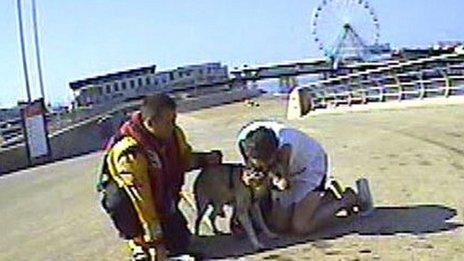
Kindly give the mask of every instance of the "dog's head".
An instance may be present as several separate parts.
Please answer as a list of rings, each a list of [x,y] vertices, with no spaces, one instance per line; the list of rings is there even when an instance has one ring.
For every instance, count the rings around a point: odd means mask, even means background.
[[[243,170],[241,178],[245,185],[250,187],[255,188],[261,187],[264,183],[267,175],[263,172],[253,168],[246,167]]]
[[[247,167],[243,170],[241,178],[245,185],[255,189],[262,189],[264,186],[267,189],[276,188],[281,191],[285,190],[289,188],[289,183],[287,177],[278,171],[272,170],[268,172],[264,172],[252,167]]]

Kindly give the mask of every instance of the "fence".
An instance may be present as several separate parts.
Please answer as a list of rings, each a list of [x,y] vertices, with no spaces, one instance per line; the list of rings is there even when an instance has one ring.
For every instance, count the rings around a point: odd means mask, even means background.
[[[140,101],[136,100],[118,105],[114,105],[109,109],[102,112],[101,108],[91,112],[79,114],[67,115],[69,121],[63,123],[63,119],[61,119],[61,125],[56,123],[58,115],[46,115],[51,123],[49,128],[51,152],[52,156],[39,162],[28,162],[22,134],[21,121],[17,119],[7,122],[3,122],[0,126],[3,132],[11,131],[12,133],[16,132],[16,135],[12,135],[6,146],[0,149],[0,175],[34,165],[53,161],[65,158],[73,157],[101,149],[106,140],[111,136],[130,112],[136,109],[139,105]],[[259,91],[255,90],[237,89],[214,94],[195,97],[178,101],[178,111],[185,112],[241,100],[259,95]],[[78,123],[72,123],[71,118]],[[15,142],[11,141],[16,138]]]
[[[454,74],[432,75],[426,75],[423,71],[419,74],[404,75],[390,75],[381,79],[372,79],[336,85],[327,86],[301,86],[294,89],[289,98],[289,102],[287,114],[287,118],[298,118],[307,114],[312,110],[335,107],[343,105],[365,104],[371,102],[385,102],[394,100],[397,101],[419,99],[423,99],[433,97],[447,97],[455,95],[464,95],[464,75],[460,73]]]
[[[50,113],[46,114],[46,119],[49,133],[52,133],[56,131],[67,127],[87,119],[89,119],[105,113],[116,107],[118,107],[117,104],[106,104],[106,105],[90,108],[81,108],[68,113]],[[10,147],[24,142],[24,138],[21,118],[15,118],[4,122],[0,122],[0,149]]]

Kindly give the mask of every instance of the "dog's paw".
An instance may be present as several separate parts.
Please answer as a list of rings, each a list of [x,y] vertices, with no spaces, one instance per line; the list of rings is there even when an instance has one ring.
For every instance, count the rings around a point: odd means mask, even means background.
[[[229,235],[231,234],[226,232],[220,231],[216,231],[218,232],[213,233],[218,236],[224,236]]]

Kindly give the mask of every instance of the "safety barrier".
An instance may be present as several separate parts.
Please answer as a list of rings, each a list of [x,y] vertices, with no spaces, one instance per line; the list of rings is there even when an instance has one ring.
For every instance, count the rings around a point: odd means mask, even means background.
[[[314,110],[322,108],[330,108],[345,105],[351,106],[355,104],[365,104],[371,102],[378,102],[397,101],[429,98],[434,97],[448,97],[458,95],[464,95],[464,75],[458,74],[445,74],[441,77],[424,77],[420,75],[415,79],[409,79],[409,81],[405,81],[394,75],[390,76],[391,81],[386,83],[373,79],[355,84],[349,84],[334,86],[301,86],[294,89],[290,95],[287,112],[287,117],[290,119],[299,118]]]

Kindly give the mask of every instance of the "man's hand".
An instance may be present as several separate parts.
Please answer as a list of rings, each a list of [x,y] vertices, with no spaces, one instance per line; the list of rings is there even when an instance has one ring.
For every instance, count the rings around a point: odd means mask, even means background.
[[[223,155],[221,151],[219,150],[212,150],[212,151],[205,155],[204,162],[207,165],[217,165],[222,163],[222,159]]]
[[[162,244],[155,247],[155,260],[158,261],[164,261],[168,259],[167,255],[167,251],[165,246]]]
[[[193,155],[193,159],[192,164],[189,169],[190,170],[200,168],[202,168],[209,165],[217,165],[222,163],[222,152],[219,150],[213,150],[209,152],[194,152]]]
[[[281,191],[285,190],[289,188],[289,182],[286,178],[282,177],[279,177],[275,176],[273,177],[272,178],[272,183],[277,189]]]

